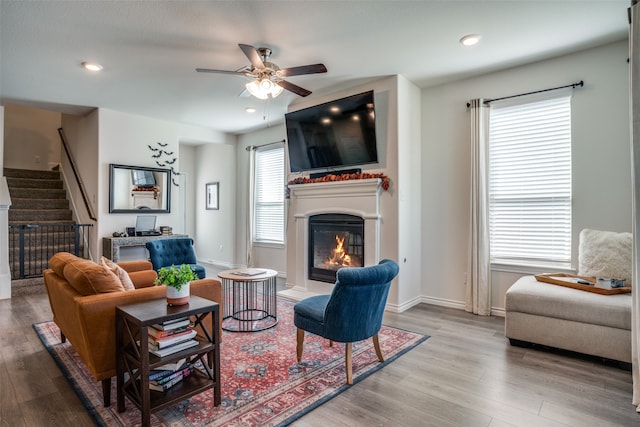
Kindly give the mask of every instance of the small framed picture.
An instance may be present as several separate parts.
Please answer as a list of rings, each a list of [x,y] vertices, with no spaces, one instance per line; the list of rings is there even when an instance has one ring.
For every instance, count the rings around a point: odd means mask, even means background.
[[[219,182],[206,183],[206,210],[219,210]]]

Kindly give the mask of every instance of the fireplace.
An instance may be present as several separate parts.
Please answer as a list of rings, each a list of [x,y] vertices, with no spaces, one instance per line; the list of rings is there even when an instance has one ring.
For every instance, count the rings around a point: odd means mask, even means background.
[[[329,294],[333,288],[337,269],[321,267],[317,272],[317,261],[325,262],[326,258],[333,255],[333,251],[344,237],[341,247],[349,253],[351,264],[358,263],[364,266],[377,264],[380,260],[380,229],[382,221],[380,207],[381,179],[371,179],[351,180],[289,185],[290,195],[289,216],[292,220],[288,227],[287,236],[287,289],[278,293],[291,299],[298,300],[314,295]],[[323,220],[315,233],[309,223],[319,219]],[[321,241],[326,248],[322,250],[313,249]],[[326,219],[340,224],[337,228],[327,224]],[[343,235],[346,231],[350,234],[348,238]]]
[[[343,267],[362,267],[364,263],[364,221],[361,217],[345,214],[321,214],[309,216],[308,263],[309,268],[308,279],[331,283],[335,283],[336,271]]]

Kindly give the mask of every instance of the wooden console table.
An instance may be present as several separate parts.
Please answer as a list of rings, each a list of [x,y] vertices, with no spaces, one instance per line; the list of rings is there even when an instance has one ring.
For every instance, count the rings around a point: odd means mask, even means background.
[[[114,262],[120,262],[120,249],[123,247],[144,247],[147,242],[162,239],[180,238],[189,237],[188,235],[172,234],[174,235],[144,236],[120,237],[103,237],[103,255],[107,258],[111,259]]]

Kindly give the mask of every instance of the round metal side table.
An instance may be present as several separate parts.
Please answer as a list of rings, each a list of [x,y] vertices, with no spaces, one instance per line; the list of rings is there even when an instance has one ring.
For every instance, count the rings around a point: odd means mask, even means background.
[[[273,327],[278,323],[277,314],[276,281],[277,272],[274,270],[258,268],[224,270],[217,275],[222,281],[223,303],[223,317],[222,328],[227,331],[236,332],[252,332],[264,330]]]

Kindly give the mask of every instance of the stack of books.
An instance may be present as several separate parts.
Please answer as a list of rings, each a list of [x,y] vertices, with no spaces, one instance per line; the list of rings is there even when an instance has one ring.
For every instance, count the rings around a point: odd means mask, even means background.
[[[198,341],[194,339],[197,333],[192,327],[189,317],[185,317],[153,325],[148,330],[148,338],[149,352],[160,357],[164,357],[191,347],[198,345]],[[149,381],[149,389],[159,391],[165,391],[181,381],[187,376],[191,374],[193,368],[184,358],[177,362],[164,365],[155,369],[150,372]]]
[[[167,364],[150,371],[149,378],[149,389],[162,392],[166,391],[186,377],[191,374],[193,367],[190,363],[187,363],[186,359],[181,359],[175,363]]]
[[[162,235],[172,235],[172,227],[168,226],[160,226],[160,230]]]
[[[196,335],[196,331],[191,327],[189,318],[181,318],[161,323],[163,324],[156,324],[149,328],[148,333],[149,352],[157,356],[162,357],[175,353],[194,346],[198,345],[198,341],[193,339]]]

